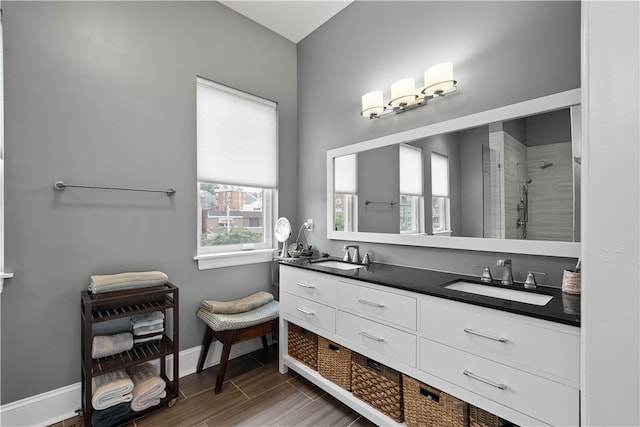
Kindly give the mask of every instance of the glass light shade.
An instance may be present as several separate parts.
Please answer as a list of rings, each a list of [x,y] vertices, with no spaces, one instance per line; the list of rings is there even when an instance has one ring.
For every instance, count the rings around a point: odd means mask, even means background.
[[[402,104],[410,105],[414,103],[416,98],[415,89],[415,83],[414,78],[407,78],[397,81],[391,85],[391,101],[390,103],[393,108],[398,107]]]
[[[445,92],[451,89],[455,84],[453,77],[453,66],[451,62],[445,62],[433,66],[427,69],[424,73],[425,84],[426,88],[424,92],[425,96],[431,96],[438,92]]]
[[[383,101],[383,95],[382,91],[372,91],[362,96],[362,113],[363,117],[369,118],[373,115],[378,115],[382,113],[385,109]]]

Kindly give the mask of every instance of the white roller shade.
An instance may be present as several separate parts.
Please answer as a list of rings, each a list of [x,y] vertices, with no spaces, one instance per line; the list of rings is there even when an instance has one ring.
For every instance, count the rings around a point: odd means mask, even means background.
[[[432,187],[432,197],[449,197],[449,168],[448,157],[435,153],[431,153],[431,165]]]
[[[400,171],[400,194],[418,196],[422,196],[423,192],[423,174],[422,151],[420,148],[407,145],[401,145],[399,153]]]
[[[272,102],[199,78],[197,82],[197,174],[199,182],[222,183],[267,188],[275,188],[277,183],[277,123],[276,104]]]
[[[356,194],[357,192],[357,159],[356,154],[351,154],[349,155],[342,156],[334,158],[334,187],[335,193]]]

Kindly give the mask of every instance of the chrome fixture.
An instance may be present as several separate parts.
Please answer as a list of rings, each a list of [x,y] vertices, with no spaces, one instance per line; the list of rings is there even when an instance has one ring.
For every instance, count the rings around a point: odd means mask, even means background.
[[[453,66],[451,62],[445,62],[433,66],[427,69],[424,73],[424,86],[416,88],[414,78],[410,77],[399,80],[395,82],[391,85],[391,101],[385,105],[383,99],[383,92],[380,90],[369,92],[362,96],[362,108],[361,115],[366,118],[372,119],[381,117],[393,112],[398,114],[413,109],[426,105],[428,100],[446,95],[457,90],[457,81],[453,79]]]
[[[372,261],[371,259],[373,255],[372,253],[367,253],[363,256],[362,260],[362,264],[365,265],[367,265],[371,263]]]
[[[512,286],[513,284],[512,262],[511,259],[497,259],[497,266],[505,268],[502,277],[501,282],[503,285]]]
[[[478,268],[483,268],[483,272],[482,272],[480,280],[483,282],[487,283],[491,283],[493,279],[489,266],[475,265],[474,266]]]
[[[539,169],[543,169],[543,170],[552,166],[554,164],[543,159],[541,160],[535,160],[523,162],[517,162],[517,166],[524,164],[539,163],[543,163],[543,165],[539,167],[541,168]]]
[[[524,285],[525,288],[533,289],[537,287],[537,284],[535,274],[544,275],[547,273],[541,272],[528,271],[528,272]]]
[[[358,263],[360,262],[359,257],[359,245],[355,245],[351,244],[353,245],[346,245],[342,248],[346,251],[343,260],[346,262],[351,262]],[[350,251],[349,250],[350,248],[354,248],[353,255],[350,255]]]

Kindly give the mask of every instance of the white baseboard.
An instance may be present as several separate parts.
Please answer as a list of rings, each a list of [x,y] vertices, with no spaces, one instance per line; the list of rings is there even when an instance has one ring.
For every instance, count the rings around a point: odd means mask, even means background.
[[[7,427],[21,427],[48,426],[75,416],[81,407],[81,382],[73,384],[0,406],[0,426]],[[197,346],[179,352],[179,378],[195,373],[200,352],[202,346]],[[231,350],[230,359],[234,358],[253,351],[262,348],[262,341],[258,338],[235,344]],[[219,364],[222,347],[221,343],[215,341],[211,346],[204,367],[208,367]],[[167,363],[167,375],[173,379],[172,363]],[[172,361],[172,357],[168,357],[168,362]]]

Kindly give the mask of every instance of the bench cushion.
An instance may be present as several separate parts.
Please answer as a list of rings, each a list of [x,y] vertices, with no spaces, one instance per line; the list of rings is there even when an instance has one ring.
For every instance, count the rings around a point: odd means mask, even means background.
[[[201,318],[213,331],[221,331],[235,329],[240,329],[256,325],[278,318],[279,314],[279,302],[275,300],[270,302],[252,310],[243,313],[231,314],[225,314],[213,313],[207,310],[200,308],[197,313],[197,317]]]

